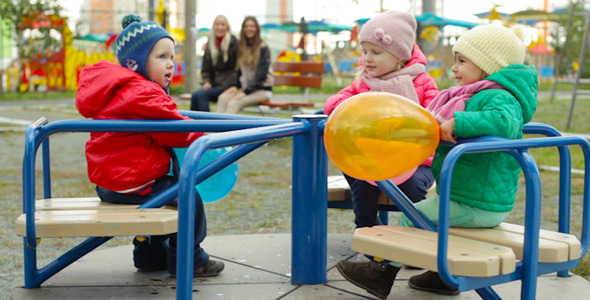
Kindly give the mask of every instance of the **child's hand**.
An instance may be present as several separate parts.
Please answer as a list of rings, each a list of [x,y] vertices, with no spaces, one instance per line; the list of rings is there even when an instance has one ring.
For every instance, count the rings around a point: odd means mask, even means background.
[[[454,134],[455,122],[455,118],[453,118],[445,122],[440,125],[441,139],[447,141],[457,144],[456,137]]]

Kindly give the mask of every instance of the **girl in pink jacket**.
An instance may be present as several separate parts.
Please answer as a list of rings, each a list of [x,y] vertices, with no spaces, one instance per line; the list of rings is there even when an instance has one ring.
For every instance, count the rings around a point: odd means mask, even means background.
[[[363,27],[359,35],[359,39],[362,50],[362,64],[361,71],[353,83],[327,99],[324,109],[324,113],[329,115],[344,101],[354,95],[370,91],[388,92],[400,95],[410,99],[426,107],[439,92],[437,85],[429,74],[425,71],[426,59],[423,53],[415,42],[416,34],[416,19],[408,13],[389,11],[380,14],[368,21]],[[378,210],[378,198],[381,191],[378,187],[368,182],[354,178],[344,174],[351,188],[356,228],[369,227],[382,224],[377,216]],[[414,203],[424,199],[428,190],[434,181],[430,166],[432,161],[432,156],[417,168],[394,179],[394,182]]]

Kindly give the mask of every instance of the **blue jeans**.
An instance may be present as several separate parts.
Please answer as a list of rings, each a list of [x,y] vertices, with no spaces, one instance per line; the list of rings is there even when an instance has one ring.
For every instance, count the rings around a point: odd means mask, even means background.
[[[177,233],[167,235],[148,237],[147,242],[139,242],[134,239],[134,262],[136,267],[141,268],[153,268],[160,269],[161,266],[166,266],[169,274],[176,274],[176,259]],[[175,176],[165,176],[156,180],[150,193],[144,196],[135,194],[123,194],[108,190],[97,186],[96,191],[101,200],[105,202],[121,204],[141,204],[161,193],[178,181],[177,175]],[[209,256],[200,246],[206,235],[206,218],[203,204],[197,192],[196,197],[194,248],[194,270],[206,265],[209,260]],[[177,199],[176,199],[168,205],[177,206]]]
[[[190,110],[197,111],[210,111],[209,102],[217,102],[217,98],[223,91],[222,89],[215,87],[205,90],[199,90],[192,93],[191,100]]]
[[[366,227],[371,227],[377,225],[382,225],[378,215],[378,198],[381,192],[380,188],[365,181],[354,178],[344,174],[345,177],[351,188],[352,194],[353,208],[355,215],[355,223],[357,228]],[[403,193],[414,203],[424,200],[428,191],[434,182],[434,178],[430,166],[419,166],[414,175],[405,182],[398,186]]]

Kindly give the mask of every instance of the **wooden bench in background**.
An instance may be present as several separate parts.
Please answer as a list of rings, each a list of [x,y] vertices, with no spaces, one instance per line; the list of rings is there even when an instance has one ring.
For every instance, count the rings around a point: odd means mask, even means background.
[[[352,193],[349,185],[343,175],[333,175],[328,177],[328,208],[351,209],[353,208],[352,197]],[[385,193],[381,192],[378,201],[379,217],[383,225],[388,225],[388,211],[400,211],[395,205],[394,203]],[[436,182],[428,191],[426,197],[427,198],[435,195],[436,191]]]
[[[292,114],[306,113],[308,108],[313,114],[314,103],[309,101],[310,88],[321,88],[324,71],[324,63],[307,61],[301,62],[273,62],[274,80],[274,87],[284,86],[299,87],[304,89],[302,99],[300,100],[266,100],[260,103],[256,110],[248,110],[251,112],[259,113],[263,115]],[[191,100],[191,93],[185,93],[178,96],[182,100]]]

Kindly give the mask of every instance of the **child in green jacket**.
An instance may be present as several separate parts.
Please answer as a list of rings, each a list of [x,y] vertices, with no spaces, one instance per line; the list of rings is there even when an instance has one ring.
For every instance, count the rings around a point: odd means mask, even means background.
[[[498,25],[490,24],[475,27],[460,37],[453,48],[455,63],[452,68],[457,85],[441,92],[427,108],[439,122],[441,130],[441,140],[456,143],[456,137],[497,136],[512,139],[520,139],[523,134],[523,125],[531,120],[535,111],[538,83],[536,69],[532,66],[524,65],[525,47],[518,31]],[[449,227],[493,227],[504,221],[513,208],[521,167],[513,157],[503,152],[468,154],[461,156],[454,168],[451,191]],[[393,262],[386,263],[341,261],[337,266],[342,275],[349,281],[382,299],[388,296],[401,264]],[[440,278],[437,272],[428,271],[422,274],[411,277],[408,284],[415,289],[450,295],[460,294],[457,289],[447,286]],[[434,225],[438,225],[439,195],[420,201],[415,205]],[[436,151],[432,167],[433,174],[438,182],[443,161],[452,147],[440,145]],[[415,226],[404,214],[399,223],[403,226]]]

